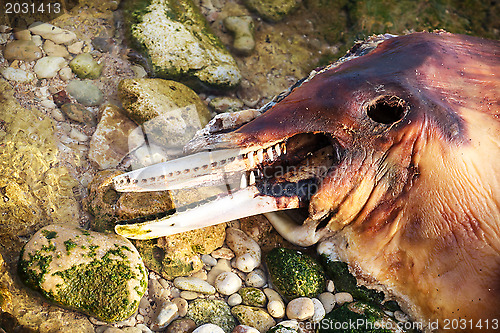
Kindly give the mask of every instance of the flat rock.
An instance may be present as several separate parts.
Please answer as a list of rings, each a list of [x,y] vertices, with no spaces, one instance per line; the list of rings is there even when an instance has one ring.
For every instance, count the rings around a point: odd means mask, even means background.
[[[231,314],[229,306],[222,300],[197,299],[189,303],[188,311],[186,316],[194,321],[197,326],[209,323],[219,326],[226,333],[230,333],[236,325],[236,320]]]
[[[6,68],[0,68],[0,72],[5,79],[11,81],[13,81],[21,83],[27,83],[32,81],[36,78],[35,77],[32,72],[27,72],[21,69],[9,67],[4,67]]]
[[[96,117],[93,112],[90,111],[86,108],[80,104],[76,103],[66,103],[61,106],[61,109],[68,118],[75,121],[91,126],[96,126]]]
[[[107,322],[114,322],[126,319],[136,311],[147,286],[147,273],[138,253],[130,241],[117,235],[92,232],[83,229],[58,225],[50,225],[38,231],[23,248],[19,264],[20,271],[23,282],[29,286],[41,292],[44,296],[60,305],[77,310]]]
[[[190,0],[183,0],[165,1],[157,0],[146,2],[135,0],[127,0],[125,4],[125,22],[132,22],[129,27],[129,32],[133,45],[142,45],[136,49],[142,52],[150,59],[154,73],[158,77],[184,80],[193,86],[206,86],[220,88],[229,88],[237,86],[242,78],[235,61],[211,30],[208,23],[196,5]]]
[[[76,33],[60,28],[48,23],[39,22],[35,22],[29,26],[29,30],[32,34],[39,35],[44,38],[52,41],[57,44],[68,44],[72,42],[76,39]]]
[[[276,325],[276,321],[264,310],[262,308],[254,307],[243,305],[237,305],[231,309],[231,313],[236,317],[240,324],[250,326],[255,328],[261,333],[266,333],[272,326]]]
[[[41,79],[44,78],[53,78],[57,75],[59,70],[66,66],[67,62],[63,57],[51,56],[47,56],[39,59],[36,63],[33,69],[37,77]]]
[[[69,82],[65,90],[80,103],[86,106],[99,106],[104,101],[104,96],[100,89],[96,86],[93,82],[84,80],[73,80]]]
[[[40,48],[34,43],[30,40],[26,41],[27,40],[16,40],[7,44],[4,50],[3,54],[5,59],[10,60],[14,60],[33,61],[38,59],[42,57],[42,52]]]

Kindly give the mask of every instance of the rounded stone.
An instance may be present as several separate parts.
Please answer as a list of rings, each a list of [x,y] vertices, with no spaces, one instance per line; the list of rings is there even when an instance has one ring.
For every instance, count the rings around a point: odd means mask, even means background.
[[[10,42],[6,45],[4,51],[3,55],[5,59],[10,60],[21,60],[30,62],[38,59],[42,57],[42,52],[40,48],[36,44],[30,40],[26,41],[27,40],[18,40]]]
[[[232,332],[233,333],[260,333],[258,330],[250,326],[246,325],[237,325]]]
[[[65,58],[69,56],[69,53],[65,46],[61,45],[59,45],[49,40],[46,40],[43,45],[43,49],[48,56],[52,56],[63,57]]]
[[[187,318],[191,318],[199,326],[208,323],[214,324],[222,328],[226,333],[230,333],[236,325],[235,318],[231,314],[231,310],[226,302],[219,300],[201,299],[197,299],[189,303],[188,312],[186,316]]]
[[[323,305],[319,299],[315,298],[313,298],[312,301],[314,305],[314,313],[310,320],[313,322],[318,323],[325,317],[326,313],[324,308]]]
[[[242,298],[242,303],[245,305],[261,307],[264,307],[266,304],[266,296],[263,291],[259,289],[251,287],[244,287],[246,288],[241,288],[238,292],[238,294],[240,294]]]
[[[66,66],[66,60],[62,57],[47,56],[38,60],[35,65],[33,69],[35,73],[39,79],[44,78],[52,78],[57,75],[59,70]]]
[[[231,313],[237,318],[240,324],[250,326],[255,328],[261,332],[267,332],[270,328],[276,324],[275,320],[264,310],[262,308],[254,307],[243,305],[237,305],[231,309]]]
[[[36,78],[35,77],[32,73],[24,71],[25,70],[10,67],[0,68],[0,72],[5,79],[11,81],[13,81],[21,83],[27,83],[32,81]]]
[[[274,301],[269,301],[267,307],[268,312],[272,317],[277,318],[283,318],[285,314],[285,307],[284,302],[276,300],[272,300]]]
[[[192,332],[194,333],[224,333],[224,331],[223,329],[216,325],[212,324],[208,323],[210,324],[205,324],[197,328]]]
[[[353,297],[350,293],[344,292],[340,292],[335,294],[335,298],[336,304],[341,305],[345,303],[348,303],[353,302]]]
[[[258,269],[252,270],[254,271],[249,272],[245,280],[246,285],[250,287],[260,288],[265,286],[267,282],[266,275],[263,270]]]
[[[66,103],[61,106],[61,110],[66,116],[72,120],[91,126],[96,126],[96,117],[93,112],[90,111],[86,108],[80,104],[76,103]]]
[[[324,308],[326,313],[328,313],[332,311],[335,306],[336,302],[336,299],[334,294],[330,292],[326,292],[319,294],[317,297],[321,302]]]
[[[101,75],[103,64],[99,64],[92,56],[91,54],[87,53],[77,54],[69,64],[69,66],[75,74],[78,77],[82,79],[97,79]]]
[[[226,241],[227,245],[231,248],[236,255],[236,268],[243,272],[247,273],[251,271],[260,265],[261,261],[261,250],[259,245],[249,236],[239,229],[233,228],[229,228],[225,231],[227,232]]]
[[[230,31],[232,32],[234,36],[233,47],[236,52],[243,55],[247,55],[251,54],[255,47],[255,40],[253,34],[254,27],[253,20],[251,16],[227,16],[223,21],[224,26]]]
[[[167,327],[166,332],[167,333],[190,333],[196,328],[196,324],[195,323],[192,319],[186,318],[181,318],[183,319],[178,319],[174,321]]]
[[[241,295],[240,295],[237,293],[230,295],[227,301],[230,306],[235,306],[241,304],[243,300],[242,299]]]
[[[71,80],[66,88],[67,92],[80,103],[86,106],[96,106],[101,105],[104,99],[104,96],[100,89],[93,83],[89,81]]]
[[[211,295],[215,293],[215,288],[209,284],[205,281],[198,278],[192,277],[178,277],[173,280],[174,286],[182,290],[192,291]]]
[[[242,280],[238,276],[238,275],[232,272],[224,272],[219,274],[215,280],[215,286],[218,292],[225,295],[232,295],[240,289],[242,285]]]
[[[140,299],[145,294],[147,283],[147,277],[145,268],[137,251],[130,241],[117,235],[92,232],[83,229],[67,227],[60,225],[50,225],[38,231],[24,247],[19,264],[19,269],[23,282],[36,290],[40,290],[45,297],[63,306],[80,311],[106,322],[112,322],[124,320],[131,316],[138,308]]]
[[[286,314],[289,319],[294,319],[299,321],[303,321],[311,318],[314,314],[314,303],[310,298],[306,297],[299,297],[289,302],[286,308]]]

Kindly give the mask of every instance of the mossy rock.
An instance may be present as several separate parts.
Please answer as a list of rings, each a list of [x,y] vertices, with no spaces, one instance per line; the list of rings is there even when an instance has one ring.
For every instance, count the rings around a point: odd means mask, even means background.
[[[245,0],[244,2],[249,8],[258,13],[258,15],[265,19],[269,21],[275,22],[280,21],[299,7],[303,0]]]
[[[241,288],[238,292],[238,293],[242,298],[242,303],[245,305],[259,307],[264,307],[266,304],[266,300],[267,302],[266,296],[263,291],[257,288],[249,287],[244,287],[246,288]]]
[[[192,319],[196,324],[198,326],[208,323],[214,324],[222,328],[226,333],[230,333],[237,324],[235,318],[231,315],[231,311],[228,305],[223,300],[197,299],[189,303],[188,309],[186,317]]]
[[[299,297],[315,297],[325,290],[325,283],[324,270],[318,262],[310,256],[295,250],[280,248],[275,248],[268,253],[265,260],[273,285],[276,289],[285,299],[290,300]]]
[[[71,228],[58,225],[50,225],[38,231],[23,248],[18,268],[20,276],[24,283],[30,287],[41,292],[46,298],[64,307],[73,309],[107,322],[113,322],[125,320],[137,311],[139,305],[139,301],[146,291],[147,283],[147,272],[137,251],[130,241],[117,235],[111,234],[102,234],[78,228]]]

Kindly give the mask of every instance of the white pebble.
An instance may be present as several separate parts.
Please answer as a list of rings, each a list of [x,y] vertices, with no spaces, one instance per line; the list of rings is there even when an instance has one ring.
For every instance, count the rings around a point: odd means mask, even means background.
[[[238,325],[233,329],[232,333],[259,333],[259,332],[256,328],[246,325]]]
[[[326,291],[333,293],[335,289],[334,284],[335,283],[331,280],[328,280],[326,284]]]
[[[65,118],[62,112],[57,108],[53,109],[52,109],[51,113],[53,118],[57,121],[64,121],[65,119]]]
[[[190,276],[195,277],[201,279],[205,281],[207,280],[207,275],[205,271],[201,270],[199,271],[194,273]]]
[[[205,324],[195,329],[192,333],[224,333],[224,330],[218,326],[213,324],[208,323],[210,324]]]
[[[335,300],[337,304],[341,305],[345,303],[348,303],[353,302],[353,298],[351,294],[346,292],[335,293]]]
[[[219,274],[215,280],[215,286],[218,292],[225,295],[230,295],[235,293],[241,288],[242,284],[242,280],[238,276],[238,275],[232,272],[224,272]]]
[[[250,287],[260,288],[265,286],[267,282],[266,276],[264,272],[265,271],[263,271],[259,269],[255,269],[249,273],[248,274],[245,281],[246,285]]]
[[[216,250],[211,253],[211,256],[217,259],[221,259],[219,258],[230,260],[235,256],[234,252],[230,249],[225,247],[223,247]]]
[[[53,109],[57,107],[56,106],[55,104],[52,100],[46,99],[44,100],[42,100],[40,104],[41,104],[41,106],[49,109]]]
[[[140,329],[141,329],[143,333],[153,333],[146,325],[142,324],[139,324],[135,326]]]
[[[199,297],[199,293],[191,291],[181,291],[179,297],[183,297],[181,298],[188,300],[193,300]]]
[[[332,311],[336,303],[335,296],[333,293],[329,292],[325,292],[318,295],[318,298],[321,302],[322,303],[326,313],[328,313]]]
[[[273,301],[268,302],[267,307],[268,313],[274,318],[283,318],[285,314],[285,307],[284,303],[277,300],[273,300]]]
[[[134,73],[135,77],[138,78],[143,78],[147,76],[147,72],[146,71],[142,66],[136,65],[132,65],[131,68]]]
[[[73,73],[70,67],[66,66],[59,70],[59,77],[64,81],[68,81],[73,78]]]
[[[242,303],[242,297],[238,293],[234,293],[229,297],[227,301],[228,305],[233,306],[234,306],[238,305]]]
[[[178,309],[178,314],[181,318],[182,317],[186,316],[188,307],[188,304],[186,300],[182,298],[178,297],[173,299],[172,302],[176,304]]]
[[[38,60],[35,65],[33,69],[38,78],[52,78],[56,76],[59,70],[66,66],[66,61],[63,57],[47,56]]]
[[[178,308],[176,304],[172,302],[168,301],[164,301],[161,305],[157,310],[156,318],[154,320],[155,328],[163,329],[164,328],[169,325],[172,321],[178,317]]]
[[[318,323],[325,317],[326,313],[321,301],[316,298],[312,298],[312,301],[314,305],[314,314],[311,319],[312,322]]]
[[[207,254],[203,254],[201,257],[202,262],[207,265],[211,266],[215,266],[217,264],[217,260],[211,256]]]
[[[261,250],[259,245],[249,236],[239,229],[233,228],[226,228],[226,241],[227,245],[231,248],[236,255],[236,267],[240,270],[247,273],[251,271],[260,265],[261,261]]]
[[[286,310],[286,314],[289,319],[295,319],[299,321],[303,321],[311,318],[314,314],[314,303],[310,298],[306,297],[301,297],[294,299],[288,303]]]
[[[215,293],[215,288],[205,281],[198,278],[192,277],[179,277],[175,278],[173,282],[176,287],[183,290],[192,291],[211,295]]]
[[[401,311],[398,310],[394,312],[394,317],[397,321],[404,322],[408,322],[409,320],[409,316]]]
[[[82,50],[84,43],[83,41],[79,41],[72,44],[67,47],[68,51],[73,54],[78,54],[82,52]]]
[[[31,40],[36,46],[41,47],[43,43],[41,36],[37,35],[33,35],[31,38]]]
[[[0,72],[5,79],[11,81],[13,81],[21,83],[25,83],[33,81],[35,77],[32,73],[24,71],[25,70],[9,67],[4,68],[0,69]]]
[[[223,259],[219,259],[216,265],[208,272],[207,277],[207,281],[209,284],[214,285],[216,277],[221,273],[223,272],[227,272],[231,271],[231,268],[229,260]]]

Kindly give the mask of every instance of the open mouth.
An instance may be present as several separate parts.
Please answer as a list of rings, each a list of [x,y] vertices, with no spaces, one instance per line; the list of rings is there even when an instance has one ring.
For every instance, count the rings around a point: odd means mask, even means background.
[[[320,188],[323,180],[331,169],[340,163],[344,150],[336,139],[322,133],[305,133],[295,135],[284,140],[255,147],[238,148],[201,152],[174,160],[154,165],[118,176],[113,179],[116,191],[153,191],[179,189],[201,186],[222,185],[232,184],[227,194],[205,200],[197,204],[190,205],[189,209],[178,208],[175,214],[160,218],[156,215],[122,223],[128,223],[115,227],[118,233],[131,238],[145,239],[158,237],[203,227],[244,217],[276,211],[300,208],[307,208],[311,199]]]

